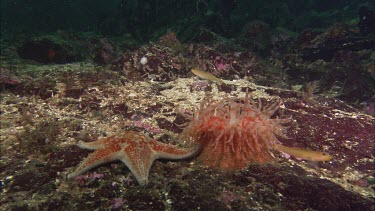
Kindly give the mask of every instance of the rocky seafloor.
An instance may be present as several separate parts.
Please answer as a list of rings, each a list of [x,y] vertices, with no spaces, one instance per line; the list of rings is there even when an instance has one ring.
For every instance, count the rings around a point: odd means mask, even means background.
[[[185,49],[178,45],[175,49],[163,44],[149,44],[123,54],[116,59],[103,66],[90,62],[79,62],[64,64],[41,64],[23,61],[2,63],[1,117],[0,210],[232,210],[374,210],[375,184],[374,172],[375,130],[375,116],[358,103],[369,88],[364,83],[356,87],[360,94],[356,95],[352,88],[359,83],[348,80],[342,84],[340,80],[352,79],[344,70],[365,68],[368,63],[358,65],[357,57],[368,59],[373,54],[365,47],[355,51],[336,49],[327,61],[325,53],[316,53],[304,43],[298,56],[289,57],[282,62],[276,58],[265,62],[250,52],[220,51],[221,45],[213,47],[192,44]],[[183,146],[178,137],[188,119],[181,115],[194,112],[203,98],[210,93],[214,99],[243,98],[247,89],[254,99],[260,99],[265,106],[280,98],[283,104],[273,117],[293,119],[286,128],[286,138],[278,138],[285,145],[327,152],[333,156],[332,160],[325,162],[309,162],[287,157],[275,151],[275,162],[267,164],[252,164],[246,169],[228,172],[208,168],[197,163],[194,157],[180,161],[158,160],[152,165],[147,186],[140,186],[124,163],[115,162],[100,166],[72,180],[65,179],[90,152],[76,146],[78,141],[90,142],[110,135],[122,129],[141,131],[160,141]],[[194,64],[222,78],[226,84],[217,84],[198,79],[189,71]],[[300,70],[311,83],[304,83],[301,78],[291,77]],[[299,60],[309,54],[309,50],[315,54],[308,59]],[[147,62],[139,62],[142,57],[147,57]],[[314,42],[324,42],[318,38]],[[318,87],[318,92],[314,93],[314,88]],[[374,80],[367,74],[368,80]]]

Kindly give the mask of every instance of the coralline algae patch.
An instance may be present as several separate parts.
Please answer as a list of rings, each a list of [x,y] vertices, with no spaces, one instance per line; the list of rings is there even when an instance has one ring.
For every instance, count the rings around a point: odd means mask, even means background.
[[[351,165],[356,170],[369,170],[373,169],[373,160],[375,148],[375,118],[357,111],[352,107],[339,100],[332,99],[320,98],[318,103],[311,105],[300,103],[292,99],[284,99],[284,114],[292,116],[294,120],[286,134],[289,139],[282,139],[282,142],[288,145],[301,146],[328,152],[333,156],[333,160],[327,163],[322,163],[321,166],[335,171],[340,171]]]

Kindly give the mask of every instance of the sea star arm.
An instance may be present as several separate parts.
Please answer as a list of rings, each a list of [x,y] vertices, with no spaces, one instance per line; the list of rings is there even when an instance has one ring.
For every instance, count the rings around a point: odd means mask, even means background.
[[[111,137],[104,138],[96,141],[90,142],[84,142],[80,141],[78,144],[79,147],[82,148],[90,150],[96,150],[105,147],[106,144],[110,142],[110,141],[114,139],[114,136],[109,136]]]
[[[183,159],[188,158],[194,155],[199,149],[198,145],[195,146],[191,148],[182,148],[172,145],[154,141],[154,142],[150,144],[152,148],[152,150],[156,152],[156,159],[162,158],[163,159],[173,159],[171,160]]]
[[[148,178],[150,170],[150,168],[153,163],[155,159],[150,159],[143,162],[144,161],[140,161],[136,164],[133,163],[128,160],[129,159],[124,158],[120,160],[127,166],[134,176],[139,184],[142,186],[146,185],[148,182]]]
[[[151,166],[156,159],[157,157],[155,152],[151,150],[147,143],[147,142],[142,141],[140,142],[135,142],[127,143],[122,152],[121,153],[121,160],[129,169],[133,174],[136,179],[140,185],[144,185],[148,183],[148,179],[149,173]]]
[[[102,164],[113,161],[118,159],[118,158],[114,152],[105,148],[101,149],[99,149],[90,154],[79,166],[75,171],[67,176],[68,180],[74,178],[83,173]]]

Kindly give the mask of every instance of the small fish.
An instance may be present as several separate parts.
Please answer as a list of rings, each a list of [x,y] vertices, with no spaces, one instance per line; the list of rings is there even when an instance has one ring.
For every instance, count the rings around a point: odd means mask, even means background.
[[[199,77],[203,79],[209,80],[214,82],[218,82],[220,84],[224,84],[224,80],[223,82],[222,80],[207,72],[196,69],[191,69],[192,73]]]
[[[309,150],[295,147],[287,147],[276,143],[274,147],[275,149],[293,156],[293,157],[298,158],[299,158],[310,161],[328,161],[332,159],[332,157],[330,154],[323,152]]]

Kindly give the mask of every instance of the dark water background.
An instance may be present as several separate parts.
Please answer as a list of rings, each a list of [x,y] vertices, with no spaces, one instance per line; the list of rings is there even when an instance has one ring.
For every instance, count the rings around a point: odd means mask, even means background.
[[[198,0],[194,1],[188,0],[119,0],[107,1],[95,0],[67,1],[45,0],[34,1],[28,0],[2,0],[1,5],[1,38],[13,38],[21,33],[32,35],[55,32],[57,30],[65,30],[79,32],[94,32],[114,36],[128,33],[140,40],[146,40],[158,37],[165,32],[166,28],[172,28],[187,41],[197,27],[204,27],[216,33],[231,37],[239,34],[246,23],[256,20],[265,22],[273,28],[281,27],[294,32],[298,32],[306,28],[323,28],[337,22],[354,23],[358,22],[358,9],[364,5],[370,8],[374,7],[375,2],[360,0],[332,0],[328,1],[318,0],[301,1],[297,0],[286,0],[282,1],[276,0],[268,1],[254,0],[250,1],[238,0]]]

